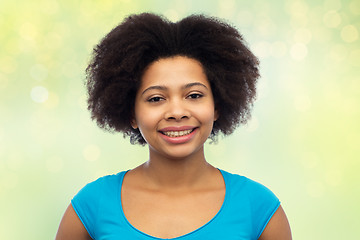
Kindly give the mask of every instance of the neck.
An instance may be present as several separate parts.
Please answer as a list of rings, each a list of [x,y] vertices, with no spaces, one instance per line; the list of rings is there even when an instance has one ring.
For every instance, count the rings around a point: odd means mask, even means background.
[[[182,188],[184,189],[195,188],[201,183],[201,179],[207,174],[211,173],[215,169],[210,164],[206,162],[205,157],[203,151],[199,151],[195,156],[187,157],[188,158],[171,159],[161,156],[160,156],[155,153],[151,153],[148,161],[140,166],[141,171],[146,179],[148,179],[149,186],[153,188],[157,188],[178,190]]]

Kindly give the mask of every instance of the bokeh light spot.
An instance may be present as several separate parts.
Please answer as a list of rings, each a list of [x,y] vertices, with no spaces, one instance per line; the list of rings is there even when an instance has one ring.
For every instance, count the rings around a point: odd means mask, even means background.
[[[346,42],[353,42],[357,40],[358,38],[358,32],[357,28],[353,25],[348,25],[344,27],[343,27],[341,31],[341,38]]]
[[[296,1],[289,1],[288,3],[287,10],[291,15],[296,16],[302,16],[307,14],[309,8],[307,4],[307,3],[304,2],[299,0],[294,0]]]
[[[297,43],[293,45],[290,50],[290,54],[294,60],[298,60],[299,61],[304,59],[307,55],[308,51],[306,45],[302,43]]]
[[[306,27],[308,25],[309,19],[307,16],[308,15],[295,15],[297,16],[292,16],[291,22],[291,26],[293,26],[295,28],[302,27]]]
[[[176,10],[172,9],[169,9],[165,11],[164,15],[171,21],[175,22],[179,20],[180,18],[179,14]]]
[[[49,94],[47,89],[45,87],[41,86],[35,86],[37,87],[33,87],[31,91],[31,98],[34,102],[41,103],[45,102],[48,98]]]
[[[87,146],[83,149],[83,155],[85,159],[92,162],[97,160],[100,156],[101,152],[98,146],[93,144],[91,144]]]
[[[218,2],[219,6],[218,11],[219,16],[224,17],[230,18],[229,17],[234,15],[235,11],[234,11],[236,8],[236,4],[235,0],[219,0]]]
[[[256,18],[256,20],[254,24],[254,28],[256,33],[259,37],[260,39],[263,38],[273,35],[277,32],[276,31],[277,27],[276,26],[273,22],[271,18],[267,17],[258,17],[260,18]]]
[[[32,23],[28,22],[27,22],[25,23],[24,23],[20,26],[19,33],[21,37],[27,40],[34,40],[37,35],[37,29]]]
[[[303,43],[306,44],[310,42],[312,38],[312,34],[309,29],[305,28],[301,28],[295,31],[294,38],[295,42]]]
[[[342,20],[340,15],[335,11],[330,11],[326,13],[323,18],[323,21],[326,26],[330,28],[335,28],[339,26]]]
[[[287,11],[291,16],[291,25],[294,27],[300,27],[298,26],[304,27],[308,24],[309,20],[308,15],[308,10],[309,8],[307,4],[303,1],[299,1],[295,0],[296,1],[288,1],[286,5],[286,9]]]
[[[46,79],[47,75],[48,75],[48,71],[44,65],[40,64],[36,64],[30,68],[30,74],[32,78],[38,81],[42,81],[42,80]]]
[[[271,46],[269,42],[263,41],[261,42],[255,43],[255,44],[252,48],[253,51],[256,56],[260,58],[265,58],[269,56],[270,54]]]
[[[59,103],[59,98],[57,94],[53,92],[49,92],[47,101],[44,104],[44,106],[48,108],[48,109],[52,109],[57,107]]]

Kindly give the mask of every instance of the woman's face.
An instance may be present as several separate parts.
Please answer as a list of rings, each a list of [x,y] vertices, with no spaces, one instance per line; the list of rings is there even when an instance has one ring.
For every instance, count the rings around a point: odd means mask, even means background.
[[[132,126],[139,129],[143,137],[149,145],[150,154],[155,154],[170,158],[184,158],[192,156],[195,154],[203,154],[203,145],[209,136],[212,130],[213,124],[217,117],[211,88],[203,69],[201,63],[193,59],[181,56],[161,59],[150,64],[144,73],[141,80],[141,84],[136,96],[135,103],[135,118],[132,122]]]

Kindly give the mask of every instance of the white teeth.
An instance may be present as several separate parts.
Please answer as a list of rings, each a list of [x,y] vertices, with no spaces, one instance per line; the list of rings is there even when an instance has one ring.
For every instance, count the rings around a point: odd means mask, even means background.
[[[167,131],[162,133],[169,137],[179,137],[190,134],[192,132],[192,128],[191,130],[177,131]]]

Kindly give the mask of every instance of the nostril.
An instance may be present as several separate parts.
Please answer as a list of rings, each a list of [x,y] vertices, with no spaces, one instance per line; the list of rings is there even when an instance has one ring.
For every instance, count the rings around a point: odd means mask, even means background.
[[[178,106],[180,107],[176,106],[178,107],[172,107],[168,109],[165,113],[164,118],[168,120],[173,120],[178,121],[184,119],[190,118],[190,112],[186,109],[182,107]]]

